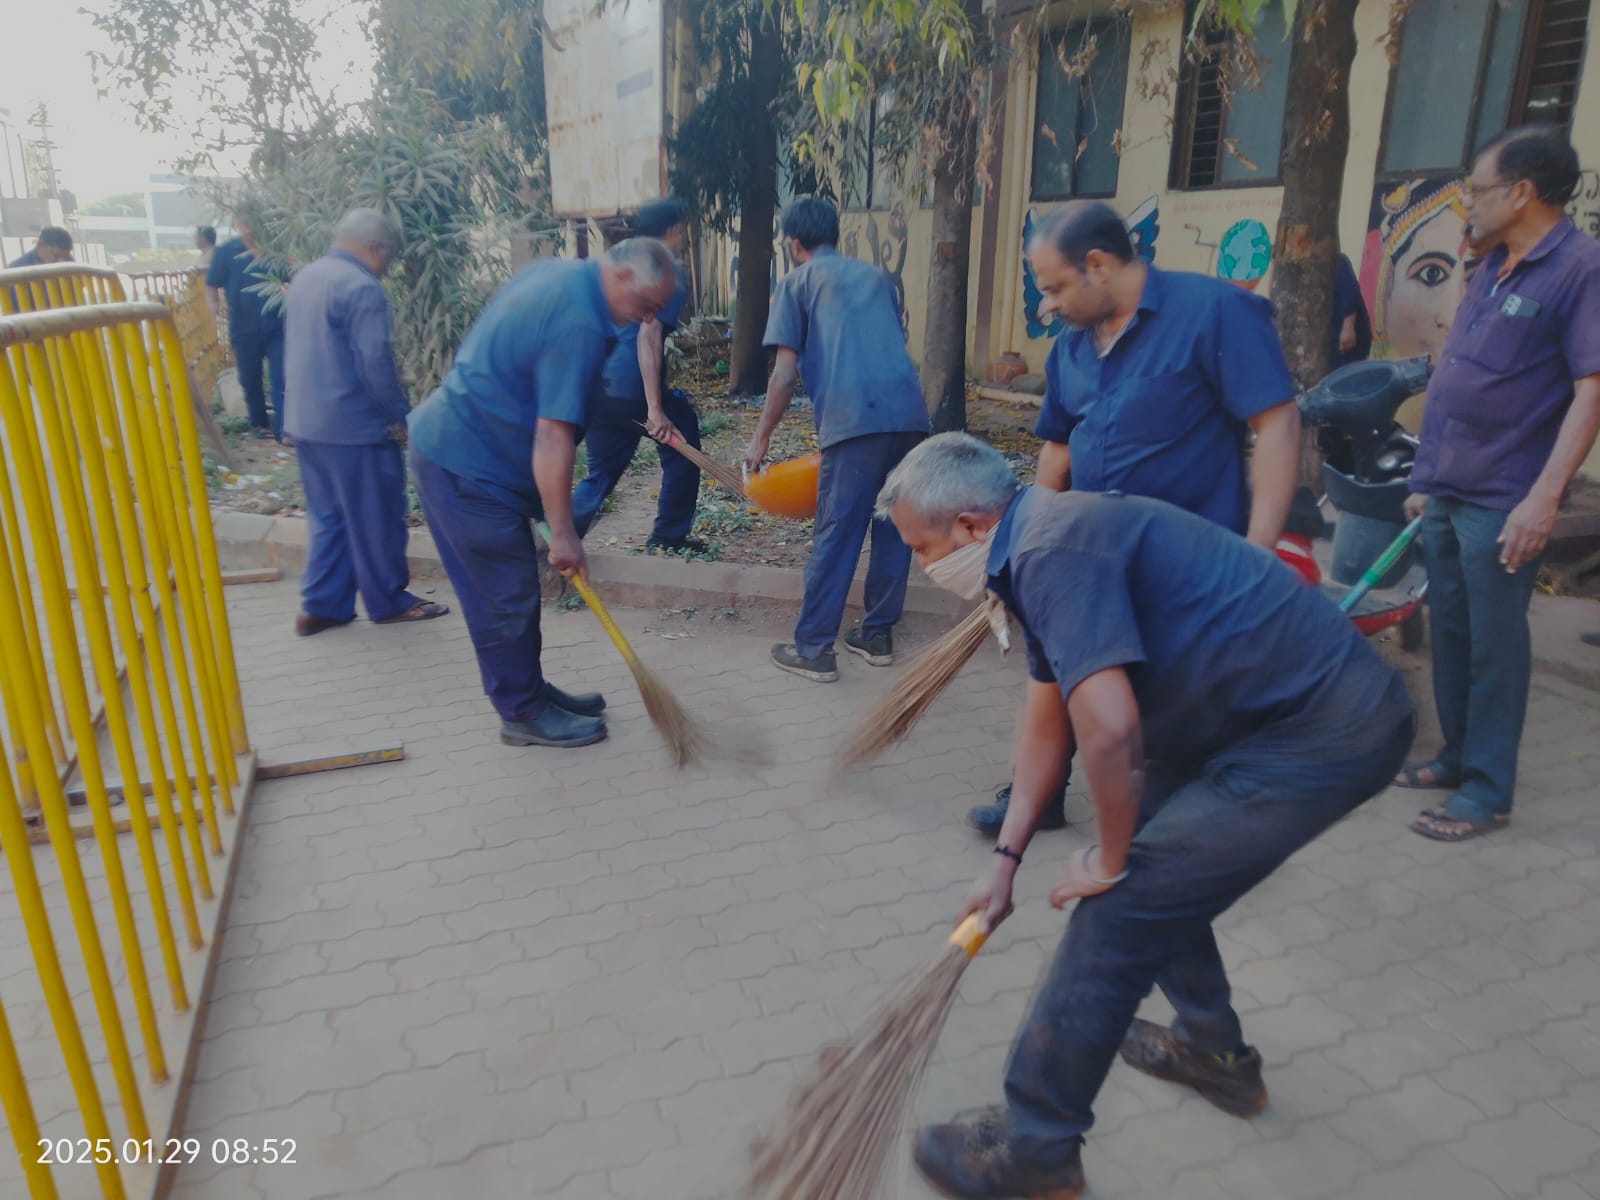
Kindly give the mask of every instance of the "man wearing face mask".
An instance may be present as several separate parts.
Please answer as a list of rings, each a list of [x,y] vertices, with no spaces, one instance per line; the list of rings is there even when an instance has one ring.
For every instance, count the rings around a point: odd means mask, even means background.
[[[1015,1041],[1006,1072],[1005,1103],[972,1120],[922,1129],[914,1150],[919,1169],[942,1194],[974,1200],[1023,1196],[1077,1197],[1085,1186],[1080,1156],[1095,1097],[1116,1055],[1153,1077],[1194,1088],[1229,1115],[1251,1118],[1267,1105],[1260,1054],[1245,1043],[1210,923],[1322,831],[1383,789],[1411,743],[1415,715],[1403,682],[1334,606],[1276,561],[1217,524],[1161,502],[1139,497],[1019,488],[1001,454],[966,434],[944,434],[914,449],[887,480],[878,503],[929,575],[967,596],[986,589],[1021,624],[1030,668],[1026,707],[1017,732],[1014,791],[989,871],[974,887],[961,914],[981,913],[991,930],[1012,911],[1012,882],[1075,742],[1094,805],[1098,841],[1065,862],[1050,903],[1080,902]],[[1133,1017],[1152,984],[1159,984],[1178,1014],[1170,1030]]]
[[[1046,217],[1027,250],[1042,297],[1040,315],[1060,317],[1071,327],[1056,340],[1046,364],[1046,392],[1035,431],[1043,440],[1035,481],[1054,490],[1115,491],[1163,500],[1213,521],[1271,553],[1282,532],[1298,479],[1300,427],[1293,386],[1276,332],[1270,302],[1224,281],[1196,274],[1162,271],[1137,256],[1121,216],[1103,202],[1073,202]],[[997,833],[1006,815],[1009,787],[969,815],[970,824],[987,835]],[[1044,818],[1044,829],[1064,825],[1064,784]],[[1245,442],[1255,437],[1246,486]]]

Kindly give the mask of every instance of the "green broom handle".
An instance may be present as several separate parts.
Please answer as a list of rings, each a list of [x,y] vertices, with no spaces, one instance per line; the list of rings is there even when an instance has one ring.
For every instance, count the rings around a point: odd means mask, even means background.
[[[637,662],[637,656],[621,631],[581,573],[571,576],[572,582],[587,605],[595,615],[626,662],[631,664]],[[535,528],[548,547],[552,539],[550,529],[544,521],[537,521]]]
[[[1411,521],[1338,603],[1341,612],[1349,613],[1390,569],[1420,532],[1423,517],[1419,516]]]

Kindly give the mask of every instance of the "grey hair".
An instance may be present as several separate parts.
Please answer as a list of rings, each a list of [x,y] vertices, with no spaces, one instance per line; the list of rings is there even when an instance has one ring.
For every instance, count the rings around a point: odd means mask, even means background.
[[[902,503],[930,523],[952,522],[961,514],[1002,514],[1020,486],[1005,458],[990,445],[966,433],[953,432],[936,435],[920,443],[891,472],[877,498],[876,515],[887,520],[894,506]]]
[[[351,245],[371,249],[392,258],[399,253],[401,246],[401,235],[395,223],[381,212],[368,208],[355,208],[344,214],[335,228],[334,239],[335,245]]]
[[[675,259],[665,244],[653,238],[635,237],[621,241],[606,251],[603,257],[605,263],[615,268],[629,271],[638,286],[647,289],[658,287],[675,272]]]

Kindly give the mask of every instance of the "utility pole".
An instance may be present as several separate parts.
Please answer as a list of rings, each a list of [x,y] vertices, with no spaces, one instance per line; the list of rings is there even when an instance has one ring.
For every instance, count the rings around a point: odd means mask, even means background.
[[[60,200],[59,184],[53,161],[53,151],[56,144],[50,139],[49,132],[50,124],[47,105],[43,102],[38,102],[30,116],[30,123],[39,129],[39,134],[32,144],[43,154],[46,177],[46,196],[51,199]]]

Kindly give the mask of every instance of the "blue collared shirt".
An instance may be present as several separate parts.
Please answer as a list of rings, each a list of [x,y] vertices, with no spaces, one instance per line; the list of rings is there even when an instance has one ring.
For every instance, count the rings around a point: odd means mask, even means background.
[[[867,434],[928,431],[928,418],[917,373],[910,359],[888,275],[879,268],[838,253],[832,247],[819,247],[808,261],[780,279],[772,298],[764,346],[792,349],[799,357],[800,373],[812,403],[818,443],[822,449]]]
[[[266,299],[257,288],[271,277],[259,268],[255,258],[240,239],[236,237],[220,245],[214,253],[206,274],[205,285],[222,290],[227,302],[230,340],[269,339],[283,331],[282,309],[266,309]]]
[[[392,346],[390,313],[382,284],[370,270],[347,252],[335,249],[297,273],[288,307],[285,335],[285,431],[297,440],[348,445],[380,444],[389,439],[392,427],[405,423],[409,405],[398,378]]]
[[[8,269],[22,268],[37,265],[42,265],[36,247],[29,250],[6,265]]]
[[[1031,488],[1019,492],[992,537],[989,584],[1023,625],[1031,679],[1056,684],[1064,697],[1100,670],[1124,668],[1138,704],[1144,749],[1148,759],[1173,763],[1197,763],[1262,729],[1314,711],[1314,718],[1293,751],[1304,755],[1321,737],[1336,745],[1345,725],[1358,729],[1386,704],[1399,704],[1394,674],[1342,613],[1316,589],[1306,587],[1271,554],[1193,514],[1148,498]],[[1339,678],[1338,701],[1317,705],[1334,679]]]
[[[1467,286],[1428,389],[1411,487],[1418,493],[1446,496],[1500,511],[1510,511],[1527,496],[1549,458],[1575,393],[1574,382],[1600,372],[1600,245],[1564,218],[1502,281],[1498,278],[1507,258],[1502,246],[1486,257]]]
[[[521,269],[499,291],[468,332],[444,381],[410,416],[410,442],[417,453],[457,475],[487,486],[519,511],[533,516],[542,510],[532,474],[532,453],[537,423],[541,418],[584,426],[588,403],[617,332],[604,297],[598,260],[542,260]]]
[[[1191,273],[1165,272],[1151,266],[1135,314],[1104,358],[1098,354],[1092,330],[1068,330],[1056,340],[1046,364],[1046,393],[1035,430],[1038,437],[1070,447],[1072,489],[1097,492],[1114,490],[1164,500],[1242,534],[1248,526],[1249,509],[1243,454],[1248,419],[1294,398],[1294,389],[1273,322],[1271,303],[1226,282]]]
[[[642,325],[633,323],[617,328],[617,341],[606,361],[603,373],[602,392],[606,399],[625,402],[629,408],[636,408],[642,421],[646,397],[638,354],[638,339]],[[687,299],[688,287],[681,268],[677,272],[678,286],[657,318],[663,328],[663,335],[669,335],[676,327]],[[663,363],[663,392],[665,387],[665,363]]]

